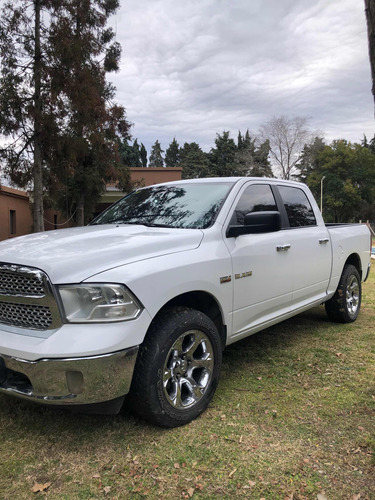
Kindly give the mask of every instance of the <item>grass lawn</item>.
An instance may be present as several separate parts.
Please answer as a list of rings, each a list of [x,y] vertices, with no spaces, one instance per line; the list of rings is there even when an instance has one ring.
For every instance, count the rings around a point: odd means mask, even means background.
[[[362,310],[357,322],[349,325],[339,325],[328,322],[322,306],[230,346],[224,353],[223,369],[218,390],[209,408],[199,419],[184,427],[172,430],[164,430],[153,427],[125,412],[117,416],[73,415],[36,406],[32,406],[0,394],[0,499],[36,498],[63,499],[135,498],[175,499],[184,498],[205,499],[229,497],[274,500],[324,499],[375,500],[375,271],[363,288]]]

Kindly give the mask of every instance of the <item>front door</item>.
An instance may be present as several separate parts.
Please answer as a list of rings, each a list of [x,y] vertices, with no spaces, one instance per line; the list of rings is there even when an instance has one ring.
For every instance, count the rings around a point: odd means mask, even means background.
[[[289,252],[289,240],[290,230],[281,230],[277,232],[242,235],[225,239],[228,248],[232,258],[233,300],[233,337],[240,337],[245,336],[253,329],[273,319],[289,312],[292,295],[294,262]],[[244,217],[247,213],[259,211],[273,211],[278,209],[270,185],[262,183],[243,186],[231,217],[230,225],[243,225]]]

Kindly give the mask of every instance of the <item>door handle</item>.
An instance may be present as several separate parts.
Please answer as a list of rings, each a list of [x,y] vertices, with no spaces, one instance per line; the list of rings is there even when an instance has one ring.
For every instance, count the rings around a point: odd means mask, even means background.
[[[319,244],[324,244],[329,242],[329,238],[322,238],[324,239],[319,239]]]
[[[278,245],[276,248],[278,252],[283,251],[288,251],[291,246],[290,244],[287,244],[283,245]]]

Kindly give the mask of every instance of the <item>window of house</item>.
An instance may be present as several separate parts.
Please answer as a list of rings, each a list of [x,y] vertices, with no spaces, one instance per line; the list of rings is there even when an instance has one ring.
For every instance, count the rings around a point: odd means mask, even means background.
[[[252,212],[269,211],[276,211],[277,209],[276,203],[273,194],[269,185],[252,185],[246,188],[241,197],[236,207],[232,217],[230,225],[243,225],[244,221],[245,215]]]
[[[290,227],[298,227],[316,225],[316,219],[310,203],[304,191],[298,188],[286,186],[278,186],[280,194],[284,204],[289,220]]]
[[[16,234],[16,210],[10,210],[9,215],[9,224],[10,234],[12,235]]]

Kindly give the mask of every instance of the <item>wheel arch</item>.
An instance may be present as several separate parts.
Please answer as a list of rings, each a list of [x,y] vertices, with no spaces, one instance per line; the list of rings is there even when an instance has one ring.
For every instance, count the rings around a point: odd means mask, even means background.
[[[347,259],[344,265],[344,267],[347,265],[352,265],[356,268],[360,275],[360,276],[362,280],[362,265],[361,260],[358,254],[354,253],[347,258]]]
[[[170,309],[176,307],[186,307],[200,311],[211,319],[215,325],[219,333],[223,350],[227,340],[227,328],[224,322],[224,317],[220,306],[216,299],[209,292],[196,290],[183,293],[171,299],[159,309],[151,324],[167,309]]]

